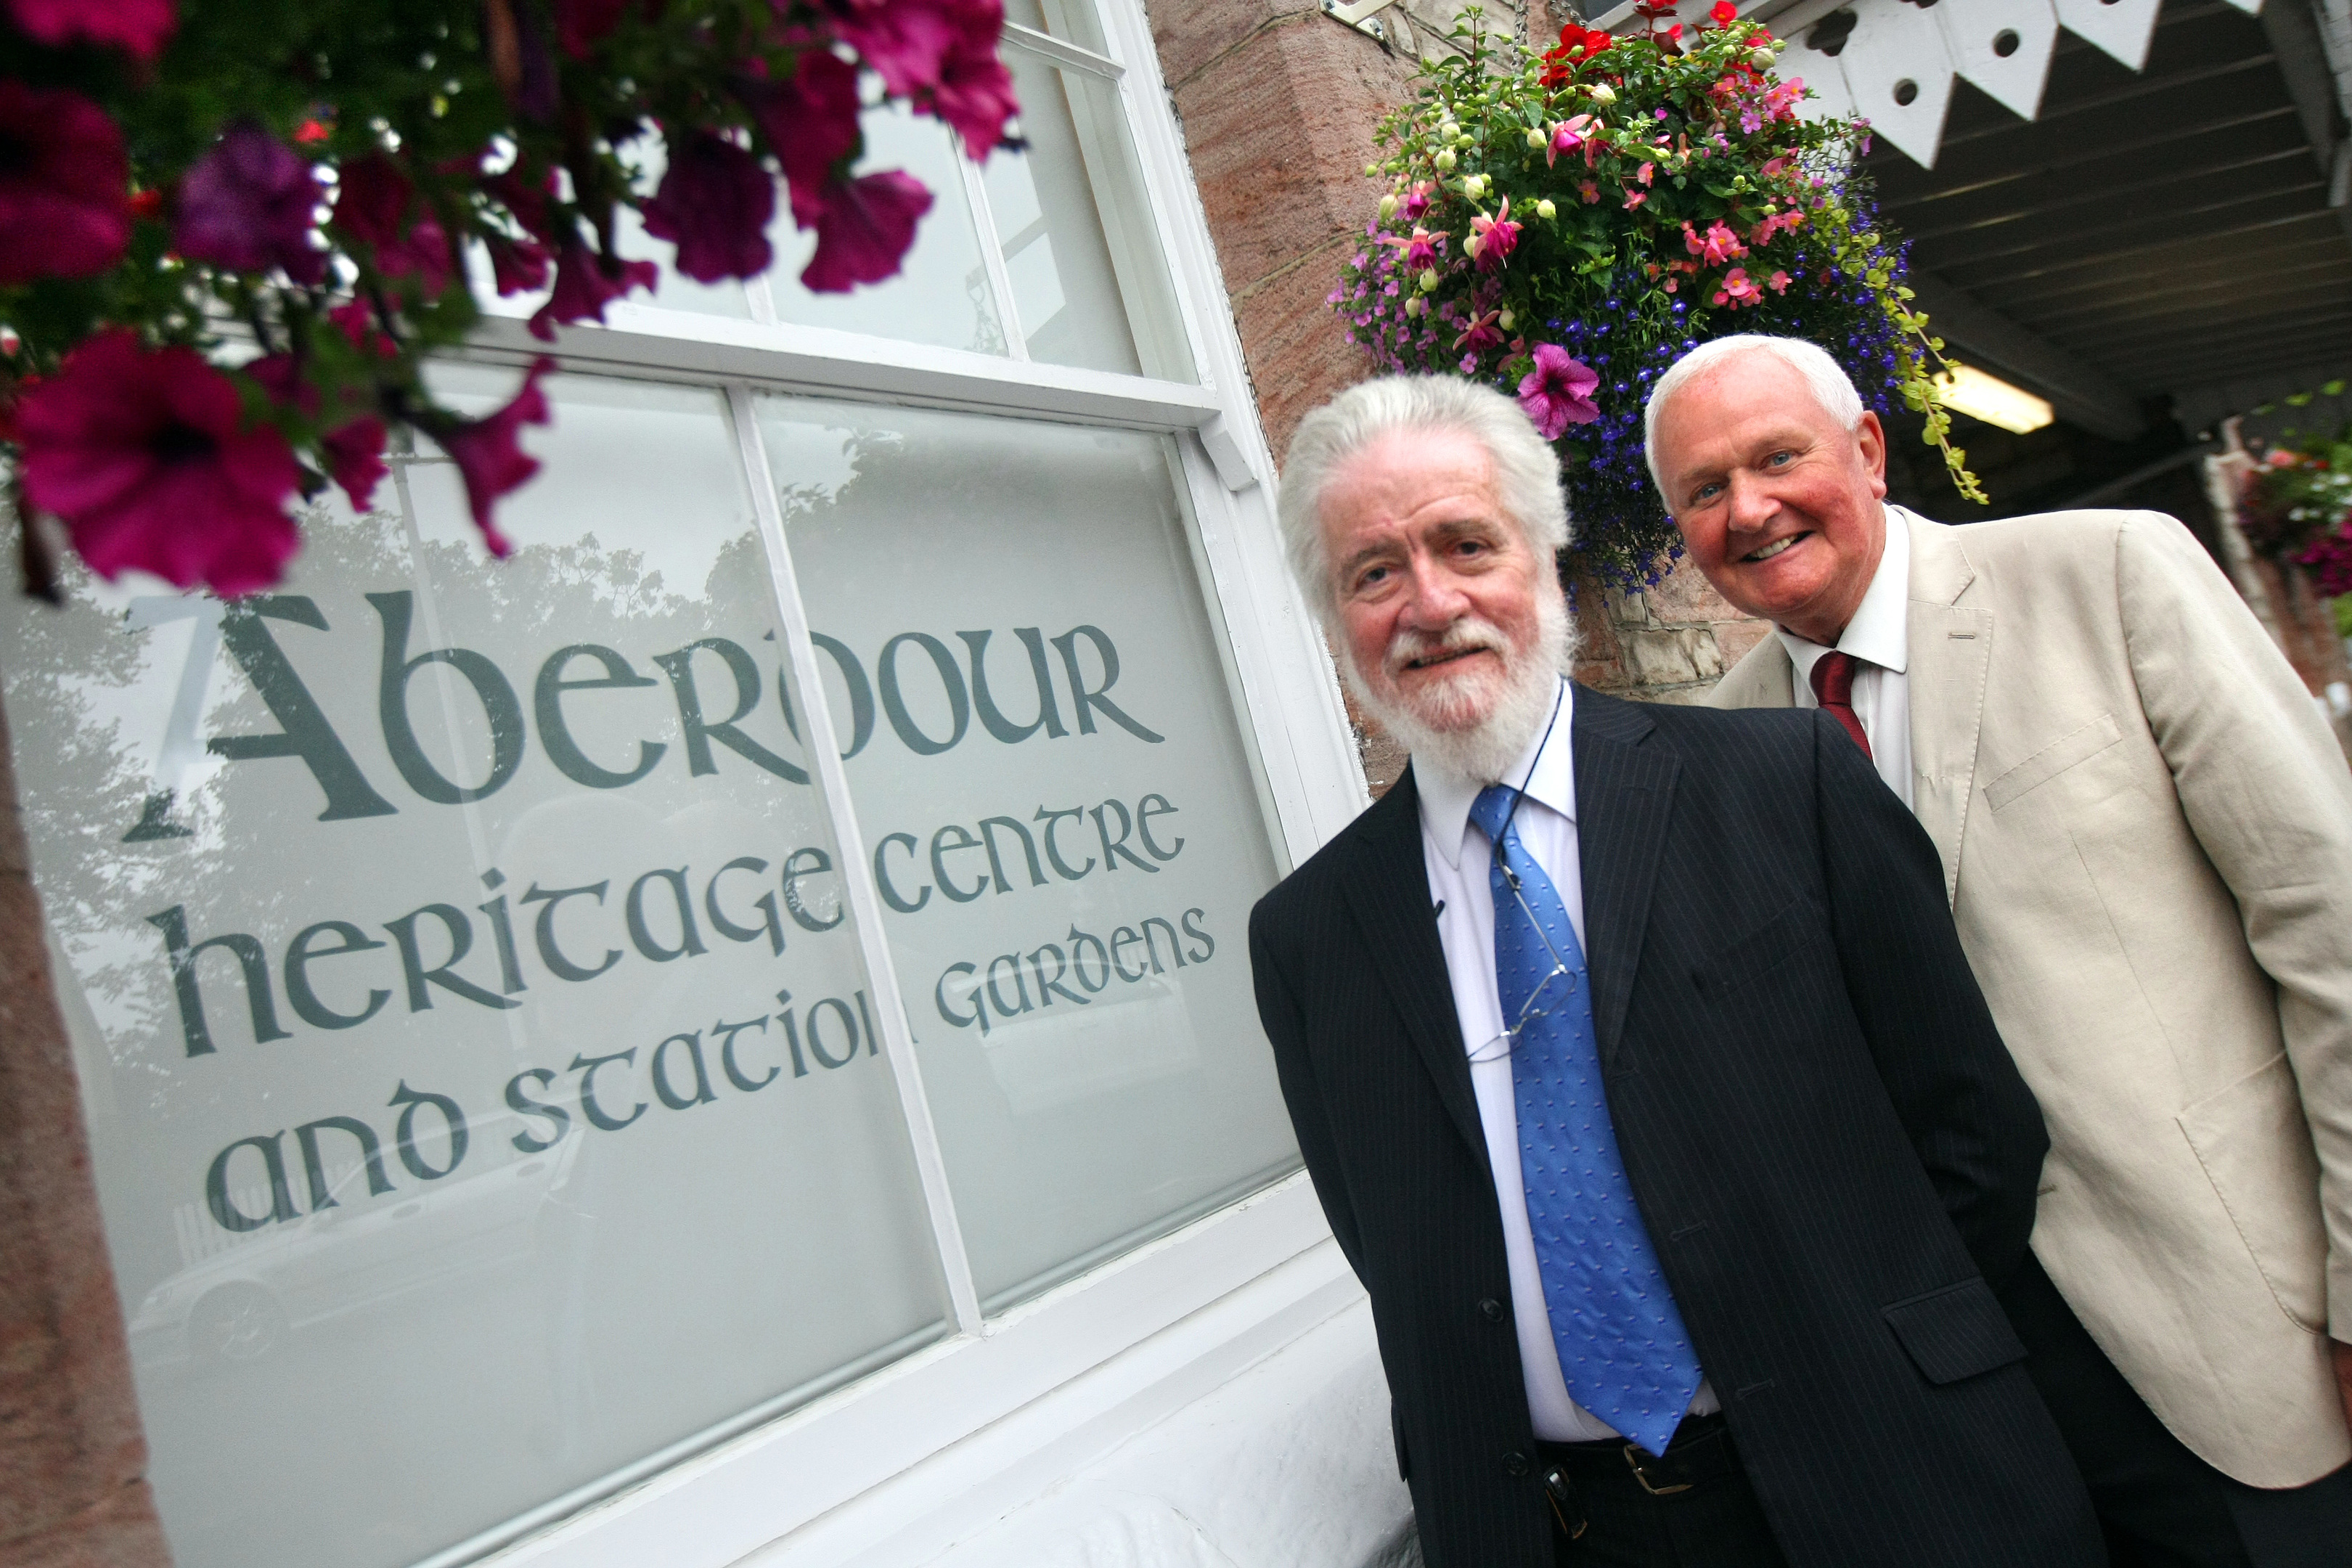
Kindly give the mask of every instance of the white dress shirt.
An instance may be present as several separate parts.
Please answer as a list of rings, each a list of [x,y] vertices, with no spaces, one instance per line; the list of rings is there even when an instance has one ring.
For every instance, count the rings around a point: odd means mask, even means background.
[[[1860,662],[1851,693],[1852,707],[1870,740],[1873,765],[1907,809],[1913,805],[1907,666],[1907,597],[1909,547],[1906,514],[1899,506],[1884,507],[1885,541],[1880,563],[1864,596],[1835,647]],[[1830,649],[1776,626],[1775,631],[1793,662],[1792,696],[1799,708],[1820,707],[1811,682],[1813,667]]]
[[[1469,818],[1484,784],[1446,773],[1415,758],[1424,860],[1465,1047],[1475,1057],[1506,1029],[1496,979],[1490,840]],[[1565,1388],[1526,1209],[1511,1058],[1505,1053],[1470,1066],[1504,1230],[1513,1315],[1534,1431],[1542,1440],[1568,1442],[1612,1439],[1619,1434],[1575,1403]],[[1574,688],[1565,681],[1550,730],[1531,741],[1507,777],[1526,789],[1513,824],[1524,847],[1552,879],[1581,946],[1585,939],[1570,732]],[[1690,1408],[1696,1415],[1720,1408],[1710,1385],[1702,1382]]]

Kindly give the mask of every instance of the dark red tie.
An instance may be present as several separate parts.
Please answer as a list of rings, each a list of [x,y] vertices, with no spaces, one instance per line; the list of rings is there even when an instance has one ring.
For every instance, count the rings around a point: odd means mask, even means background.
[[[1846,652],[1832,650],[1815,661],[1811,673],[1811,683],[1821,708],[1837,720],[1867,758],[1873,755],[1867,733],[1852,706],[1852,690],[1858,661]]]

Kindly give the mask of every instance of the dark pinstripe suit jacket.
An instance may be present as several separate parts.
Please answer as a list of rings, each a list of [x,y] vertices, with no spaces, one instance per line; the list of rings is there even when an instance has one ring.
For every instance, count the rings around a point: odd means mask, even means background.
[[[1792,1564],[2043,1568],[2105,1561],[2087,1500],[1985,1279],[2006,1278],[2027,1247],[2045,1136],[2038,1108],[2010,1061],[1956,940],[1934,847],[1832,721],[1816,712],[1731,712],[1629,704],[1579,689],[1571,725],[1592,1000],[1612,1110],[1633,1191],[1750,1478]],[[1423,869],[1415,786],[1410,775],[1258,904],[1250,929],[1258,1001],[1302,1150],[1338,1240],[1369,1292],[1391,1394],[1397,1444],[1430,1568],[1549,1568],[1555,1549],[1534,1458],[1495,1190]]]

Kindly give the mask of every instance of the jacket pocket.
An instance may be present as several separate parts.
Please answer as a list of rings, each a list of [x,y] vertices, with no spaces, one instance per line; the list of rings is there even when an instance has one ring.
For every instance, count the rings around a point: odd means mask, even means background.
[[[2176,1120],[2281,1310],[2298,1327],[2312,1334],[2325,1331],[2326,1232],[2317,1196],[2320,1179],[2315,1152],[2291,1064],[2283,1050],[2255,1070],[2181,1112]]]
[[[2102,713],[2098,718],[2057,739],[1994,778],[1984,789],[1990,809],[1999,812],[2015,799],[2070,768],[2092,758],[2124,739],[2122,731],[2112,713]]]
[[[1883,1314],[1903,1348],[1928,1383],[1942,1386],[2024,1360],[2027,1352],[1986,1281],[1977,1277],[1884,1307]]]
[[[1827,943],[1821,907],[1810,898],[1801,894],[1759,925],[1701,963],[1692,972],[1693,982],[1702,993],[1717,998],[1760,979],[1800,953],[1820,951]]]

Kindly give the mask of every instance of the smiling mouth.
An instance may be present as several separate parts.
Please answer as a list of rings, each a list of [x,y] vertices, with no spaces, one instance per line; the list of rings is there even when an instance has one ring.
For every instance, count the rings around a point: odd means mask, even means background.
[[[1782,553],[1801,541],[1811,536],[1811,531],[1804,531],[1783,537],[1741,557],[1742,563],[1752,563],[1764,562]]]
[[[1467,647],[1441,651],[1406,661],[1404,668],[1410,671],[1437,668],[1478,654],[1495,651],[1483,644]]]

